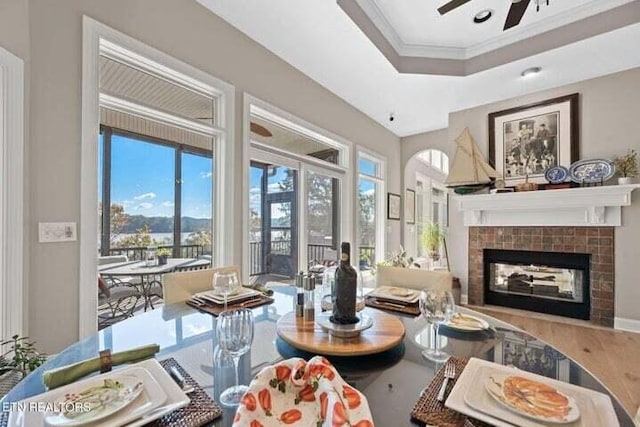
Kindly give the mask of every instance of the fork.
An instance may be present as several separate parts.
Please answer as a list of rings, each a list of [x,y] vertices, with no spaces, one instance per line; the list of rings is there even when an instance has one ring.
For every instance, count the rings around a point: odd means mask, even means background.
[[[446,363],[444,375],[444,380],[437,396],[437,401],[442,402],[444,398],[449,379],[455,378],[455,365],[452,363]]]

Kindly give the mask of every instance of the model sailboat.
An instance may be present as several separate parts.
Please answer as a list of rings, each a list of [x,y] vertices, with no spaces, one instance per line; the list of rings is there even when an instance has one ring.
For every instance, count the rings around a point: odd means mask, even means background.
[[[496,171],[485,160],[474,140],[468,128],[465,128],[463,132],[455,139],[457,146],[452,165],[445,183],[449,187],[453,187],[456,193],[462,194],[480,190],[481,188],[488,187],[498,175]]]

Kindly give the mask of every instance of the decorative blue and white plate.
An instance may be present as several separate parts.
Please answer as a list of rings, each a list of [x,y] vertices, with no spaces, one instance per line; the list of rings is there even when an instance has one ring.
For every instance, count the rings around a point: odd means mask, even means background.
[[[607,159],[593,159],[591,160],[581,160],[573,163],[569,170],[571,180],[578,183],[595,183],[605,181],[611,178],[615,172],[615,165]]]
[[[565,182],[565,181],[569,175],[569,171],[566,167],[557,165],[550,168],[546,170],[545,174],[545,178],[549,183],[554,184],[559,184]]]

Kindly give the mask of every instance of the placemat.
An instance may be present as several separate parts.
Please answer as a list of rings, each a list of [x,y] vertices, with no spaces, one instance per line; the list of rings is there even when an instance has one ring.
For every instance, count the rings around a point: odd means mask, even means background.
[[[197,427],[202,426],[214,420],[222,415],[222,410],[209,396],[206,392],[180,365],[174,358],[168,358],[159,362],[167,372],[171,367],[175,367],[185,379],[185,383],[195,388],[194,391],[188,394],[191,401],[186,407],[178,409],[147,425],[158,427],[172,427],[176,426],[183,427]]]
[[[416,316],[420,315],[420,311],[418,303],[403,305],[405,304],[397,304],[390,301],[389,302],[378,299],[380,298],[370,297],[365,297],[365,305],[370,307],[375,308],[398,312],[411,315]]]
[[[457,412],[445,407],[444,402],[440,402],[436,399],[444,378],[445,364],[438,371],[431,382],[421,395],[414,407],[411,413],[412,420],[422,424],[435,425],[439,427],[490,427],[490,425]],[[467,364],[468,359],[451,357],[447,363],[454,363],[456,368],[455,380],[449,380],[447,387],[447,394],[451,391],[455,383]]]
[[[222,415],[222,410],[209,396],[206,392],[180,365],[174,358],[168,358],[159,362],[167,372],[172,366],[177,368],[186,381],[184,382],[195,389],[188,395],[191,401],[186,407],[178,409],[148,424],[149,426],[162,427],[199,427],[209,423]],[[0,427],[6,427],[8,422],[9,412],[4,412],[0,411]]]
[[[227,309],[246,308],[253,308],[273,303],[275,299],[262,295],[254,299],[242,301],[234,304],[228,304]],[[219,305],[212,303],[204,305],[199,305],[191,300],[187,300],[186,304],[199,310],[213,315],[217,317],[220,313],[224,311],[224,305]]]

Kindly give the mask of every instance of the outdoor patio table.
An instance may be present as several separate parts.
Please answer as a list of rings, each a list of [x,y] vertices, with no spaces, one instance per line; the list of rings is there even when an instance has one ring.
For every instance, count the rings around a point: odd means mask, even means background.
[[[131,277],[140,279],[131,283],[138,286],[145,302],[143,310],[147,311],[148,307],[154,308],[151,298],[154,286],[161,289],[162,285],[161,280],[163,274],[175,271],[181,269],[200,268],[209,265],[211,260],[190,258],[168,258],[166,264],[160,265],[146,266],[146,261],[139,261],[108,264],[99,267],[99,272],[102,276],[109,277]]]
[[[28,376],[3,399],[2,403],[16,402],[46,391],[41,378],[44,371],[96,356],[103,348],[117,352],[156,342],[162,350],[155,357],[160,360],[172,357],[217,401],[222,390],[235,382],[232,364],[214,365],[214,356],[217,352],[215,337],[216,318],[179,302],[162,307],[117,323],[66,348]],[[410,419],[410,413],[421,392],[430,382],[441,366],[424,359],[421,353],[433,335],[425,319],[399,315],[406,328],[406,335],[394,357],[378,357],[373,356],[330,358],[342,376],[366,396],[377,426],[414,426]],[[458,308],[462,312],[475,315],[487,321],[497,333],[493,336],[478,340],[470,340],[463,337],[441,336],[441,344],[447,352],[459,357],[474,357],[506,364],[518,353],[532,356],[547,354],[554,362],[546,368],[546,373],[566,382],[596,390],[610,396],[621,427],[634,427],[632,418],[602,384],[580,365],[534,337],[505,322],[464,308]],[[240,381],[247,385],[256,373],[265,366],[295,355],[295,350],[282,343],[276,336],[275,322],[293,307],[293,294],[285,287],[276,289],[274,304],[253,309],[255,320],[255,332],[251,351],[240,358]],[[224,408],[223,416],[213,425],[230,427],[236,408]],[[154,272],[170,270],[171,266],[154,268]],[[535,369],[521,364],[522,369]]]

